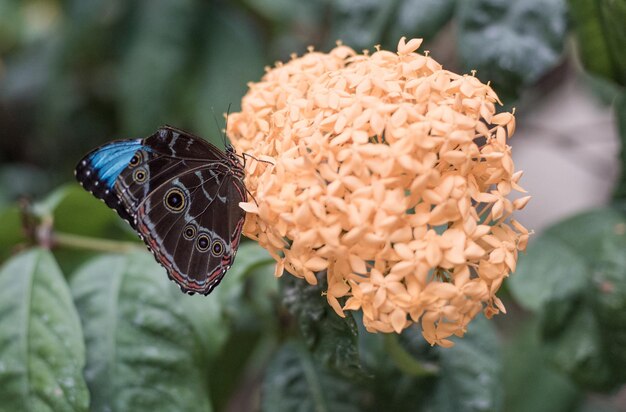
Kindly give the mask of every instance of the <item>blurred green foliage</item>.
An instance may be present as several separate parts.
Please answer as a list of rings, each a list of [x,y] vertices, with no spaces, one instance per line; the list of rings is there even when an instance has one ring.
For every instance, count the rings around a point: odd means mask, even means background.
[[[611,205],[559,222],[534,240],[508,285],[506,328],[479,317],[452,349],[429,347],[413,327],[400,335],[369,334],[362,328],[358,313],[338,318],[325,301],[323,275],[315,287],[287,275],[278,281],[272,276],[273,260],[260,247],[245,241],[229,274],[209,298],[183,295],[115,213],[74,184],[68,184],[74,164],[89,149],[113,138],[142,137],[168,122],[221,142],[215,119],[230,106],[236,111],[249,82],[260,79],[266,65],[312,46],[327,51],[338,39],[358,50],[378,44],[393,51],[400,36],[425,37],[425,50],[442,45],[453,53],[444,56],[446,67],[458,71],[476,69],[481,80],[490,81],[507,106],[520,101],[544,79],[556,73],[574,48],[585,68],[618,96],[615,106],[621,139],[626,148],[626,3],[622,0],[537,0],[518,2],[503,0],[310,0],[238,0],[233,2],[189,0],[0,0],[0,407],[0,411],[295,411],[614,411],[601,395],[623,387],[626,377],[626,171],[620,176]],[[577,38],[573,48],[565,47],[568,34]]]
[[[555,364],[582,386],[594,389],[614,389],[626,380],[626,258],[626,216],[612,209],[599,209],[582,214],[566,220],[548,229],[530,247],[528,253],[534,258],[522,261],[516,275],[509,284],[512,292],[521,305],[539,314],[539,330],[541,338]],[[547,276],[543,268],[547,267],[555,268]]]
[[[479,78],[486,82],[491,81],[501,100],[507,102],[515,100],[524,87],[528,87],[536,82],[560,61],[566,32],[565,5],[563,0],[530,0],[513,2],[504,0],[467,0],[458,2],[459,33],[458,38],[458,45],[466,70],[477,69]]]
[[[626,55],[623,50],[626,42],[626,28],[623,23],[626,19],[626,4],[622,1],[574,0],[569,0],[572,21],[578,41],[580,57],[584,65],[589,72],[615,82],[626,87]]]
[[[235,112],[249,82],[261,78],[264,65],[289,58],[290,53],[303,53],[309,45],[328,50],[338,39],[358,50],[378,44],[393,50],[401,36],[432,38],[451,20],[459,26],[459,66],[466,70],[479,69],[478,76],[490,80],[509,104],[523,87],[530,85],[557,64],[562,51],[566,24],[564,3],[559,0],[537,0],[527,5],[500,0],[462,2],[423,0],[344,0],[336,1],[240,0],[236,2],[206,2],[198,0],[109,1],[57,0],[1,0],[0,8],[0,122],[4,138],[0,140],[0,162],[6,165],[0,171],[0,200],[24,193],[39,195],[68,178],[76,159],[91,148],[113,138],[145,136],[163,124],[174,124],[220,143],[213,112],[223,114],[230,105]],[[22,177],[15,179],[3,176],[11,172],[9,167]]]

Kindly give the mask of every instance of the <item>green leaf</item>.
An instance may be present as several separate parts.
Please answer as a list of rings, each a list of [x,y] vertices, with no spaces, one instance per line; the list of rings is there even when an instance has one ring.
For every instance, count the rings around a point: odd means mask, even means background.
[[[456,0],[399,0],[389,28],[385,37],[387,39],[386,44],[390,47],[395,46],[401,37],[432,39],[437,33],[452,17],[454,12]]]
[[[41,218],[49,216],[53,216],[55,211],[59,205],[65,198],[70,196],[74,193],[85,192],[84,190],[79,190],[78,186],[74,184],[66,184],[55,189],[44,198],[32,204],[32,213]]]
[[[268,367],[264,378],[262,390],[262,410],[270,412],[296,411],[306,412],[310,411],[321,412],[332,412],[336,411],[349,412],[363,410],[360,406],[365,399],[357,388],[349,381],[336,376],[313,358],[304,345],[292,342],[288,342],[281,347]]]
[[[240,102],[248,88],[248,82],[259,81],[264,72],[264,65],[268,62],[264,60],[262,38],[255,25],[244,15],[228,9],[220,9],[213,12],[204,26],[203,31],[206,42],[199,58],[199,74],[192,99],[189,103],[188,111],[194,114],[193,123],[196,129],[204,135],[212,135],[214,144],[222,145],[222,137],[216,134],[216,129],[223,128],[223,116],[230,104],[233,112],[240,110]],[[214,113],[218,120],[216,125]]]
[[[404,364],[398,364],[396,355],[390,352],[397,351],[400,343],[405,356],[413,356],[412,363],[420,363],[424,366],[435,366],[436,357],[433,349],[423,338],[417,327],[406,328],[400,336],[393,334],[371,333],[367,332],[359,320],[359,353],[363,368],[368,377],[365,381],[366,388],[373,399],[367,411],[379,411],[383,410],[400,411],[419,411],[424,410],[419,406],[431,403],[433,389],[436,382],[436,374],[424,375],[406,374]],[[390,346],[389,341],[395,342]]]
[[[258,326],[258,315],[273,312],[274,308],[271,301],[276,295],[278,291],[278,283],[273,273],[274,260],[267,251],[254,242],[242,240],[234,264],[218,287],[211,295],[216,297],[221,304],[225,315],[231,322],[242,322],[242,318],[255,318],[251,321]],[[233,302],[243,302],[247,304],[253,304],[254,308],[246,306],[242,307],[233,304]]]
[[[41,216],[48,214],[53,216],[55,231],[94,237],[125,240],[138,240],[137,236],[131,230],[129,225],[120,218],[118,214],[77,184],[67,184],[54,191],[45,199],[35,205],[35,212]]]
[[[543,343],[547,349],[549,358],[574,381],[585,387],[601,390],[617,386],[613,376],[614,372],[611,358],[605,352],[610,343],[603,341],[600,327],[593,311],[583,305],[571,316],[568,323],[558,335],[552,334],[548,337],[543,336]]]
[[[10,254],[18,245],[26,240],[22,228],[20,211],[17,206],[0,208],[0,262],[7,258]]]
[[[384,359],[388,357],[392,360],[395,367],[405,374],[411,376],[427,376],[435,374],[439,372],[439,366],[433,362],[436,358],[435,351],[426,341],[423,337],[421,329],[418,325],[413,325],[412,327],[405,329],[401,335],[397,335],[393,333],[388,333],[384,334],[384,349],[386,353]],[[370,333],[361,332],[364,334],[370,335]]]
[[[498,0],[465,0],[458,2],[457,17],[459,26],[458,35],[458,47],[466,70],[477,69],[479,78],[485,81],[491,81],[495,90],[506,104],[516,97],[524,86],[531,85],[560,61],[566,30],[566,8],[563,0],[536,0],[520,1]]]
[[[557,296],[565,296],[573,298],[582,293],[588,284],[588,270],[585,260],[559,239],[555,239],[548,235],[544,235],[535,240],[528,246],[527,256],[521,256],[515,273],[509,280],[509,287],[512,294],[520,305],[529,310],[537,311]],[[566,264],[555,264],[555,262],[566,262]]]
[[[621,144],[620,152],[621,168],[621,173],[614,190],[613,198],[619,205],[622,209],[623,212],[626,212],[626,91],[615,101],[615,113],[617,120],[619,133]]]
[[[213,357],[210,367],[211,370],[219,371],[219,379],[210,380],[211,397],[215,410],[224,410],[234,391],[241,388],[241,382],[245,380],[244,375],[249,373],[259,349],[269,339],[273,339],[278,332],[278,319],[275,312],[275,307],[279,284],[273,274],[274,259],[256,243],[244,241],[240,245],[235,262],[220,285],[212,293],[209,298],[216,298],[221,304],[223,315],[227,324],[223,329],[227,332],[228,339]],[[259,361],[265,366],[267,357]]]
[[[610,51],[613,64],[616,69],[619,84],[626,87],[626,53],[623,51],[626,50],[626,26],[624,23],[626,20],[626,3],[623,1],[607,0],[601,0],[602,21],[605,26],[606,40]]]
[[[512,293],[524,306],[538,313],[543,342],[550,350],[550,358],[580,385],[597,390],[608,390],[626,381],[626,356],[623,351],[626,344],[626,275],[626,217],[614,210],[609,208],[593,210],[567,219],[548,229],[529,249],[528,255],[518,264],[518,272],[509,284]]]
[[[242,391],[242,382],[246,382],[246,375],[249,375],[249,365],[255,353],[255,349],[259,346],[261,338],[261,332],[254,330],[245,330],[229,330],[228,340],[223,345],[224,350],[214,357],[213,361],[210,366],[210,370],[218,371],[219,379],[215,379],[210,382],[210,393],[214,409],[220,411],[227,410],[227,406],[233,395],[237,390]],[[256,370],[252,373],[259,373]]]
[[[511,412],[567,412],[572,411],[581,400],[582,394],[575,385],[555,369],[549,361],[549,353],[541,344],[539,326],[538,322],[534,321],[521,324],[517,326],[515,335],[504,346],[503,369],[507,372],[503,373],[505,390],[505,410]]]
[[[364,368],[371,378],[367,384],[373,399],[372,411],[381,410],[404,411],[408,410],[425,411],[488,411],[501,410],[503,395],[500,344],[492,322],[481,316],[471,322],[464,338],[454,338],[455,346],[451,348],[432,347],[423,339],[420,328],[414,327],[404,330],[399,341],[407,355],[414,357],[411,362],[420,362],[424,371],[417,374],[409,374],[404,364],[398,364],[398,358],[391,351],[398,351],[397,347],[386,344],[388,339],[396,339],[395,335],[372,334],[364,331],[360,332],[360,346]]]
[[[305,342],[316,358],[334,370],[347,376],[357,375],[361,372],[358,351],[358,329],[351,312],[347,311],[343,319],[333,311],[323,294],[327,290],[326,272],[319,272],[317,285],[310,285],[302,279],[297,278],[286,273],[281,280],[282,303],[294,317],[297,325]]]
[[[590,265],[601,256],[605,238],[615,236],[615,230],[625,219],[615,210],[607,208],[594,210],[574,216],[549,228],[538,238],[531,242],[526,256],[521,256],[516,272],[509,281],[510,292],[522,306],[533,311],[538,311],[552,300],[557,300],[568,297],[574,300],[588,287],[591,273]]]
[[[477,316],[470,324],[467,332],[463,338],[454,338],[455,346],[451,348],[437,348],[439,358],[440,372],[434,396],[436,404],[435,411],[492,411],[501,409],[503,397],[503,390],[501,382],[503,372],[500,357],[500,344],[492,323],[482,316]]]
[[[626,55],[624,51],[626,47],[626,27],[624,23],[626,19],[626,4],[622,1],[596,0],[569,0],[570,15],[576,35],[578,43],[579,54],[583,64],[588,71],[592,73],[626,86]]]
[[[203,316],[194,316],[190,318],[196,326],[196,331],[203,339],[203,347],[208,359],[215,363],[215,358],[221,358],[225,352],[230,352],[230,347],[225,343],[237,325],[242,324],[240,317],[245,317],[248,321],[245,326],[255,325],[248,332],[255,332],[262,331],[268,328],[268,324],[261,317],[270,315],[275,322],[273,308],[270,304],[273,296],[277,294],[277,283],[273,273],[274,260],[265,249],[261,248],[257,243],[243,241],[240,245],[235,261],[218,287],[208,296],[194,296],[192,300],[187,296],[179,293],[175,294],[183,301],[187,313],[207,313]],[[222,384],[222,378],[209,381],[212,388]],[[256,299],[268,304],[264,307],[256,303]],[[235,363],[231,363],[233,368],[230,372],[236,372]]]
[[[218,288],[208,296],[189,296],[181,293],[176,285],[168,280],[165,272],[148,253],[103,257],[93,260],[72,277],[72,289],[84,324],[88,350],[87,377],[93,395],[92,410],[164,410],[211,410],[206,392],[218,393],[222,406],[234,388],[223,375],[239,377],[245,367],[245,351],[239,353],[241,363],[231,362],[223,364],[215,358],[231,355],[231,346],[224,346],[241,310],[248,316],[260,306],[251,307],[245,280],[255,281],[252,290],[261,299],[267,299],[272,290],[271,285],[264,286],[266,279],[256,279],[262,274],[274,283],[273,294],[276,290],[275,280],[269,267],[273,260],[265,250],[250,242],[244,242],[239,249],[235,262]],[[263,327],[256,314],[255,325]],[[141,390],[142,397],[132,395]]]
[[[83,342],[80,322],[69,291],[62,274],[50,253],[40,249],[35,249],[12,258],[0,271],[0,398],[2,403],[0,407],[3,411],[88,411],[89,396],[82,372],[85,362],[85,348]]]
[[[624,224],[624,216],[615,210],[607,207],[590,210],[576,215],[562,221],[550,227],[545,231],[545,235],[559,240],[571,248],[577,253],[589,260],[599,259],[604,255],[607,244],[605,242],[611,239],[617,240],[622,237],[621,224]]]
[[[542,330],[544,338],[558,337],[570,324],[575,315],[576,316],[582,302],[584,304],[584,294],[582,290],[578,290],[568,295],[567,292],[561,294],[557,291],[552,291],[553,295],[549,296],[545,303],[542,307],[538,317],[542,326]],[[583,287],[587,286],[585,281]]]
[[[603,254],[602,254],[592,280],[593,288],[593,295],[592,308],[599,324],[600,336],[604,344],[602,349],[613,373],[613,378],[622,383],[626,381],[626,353],[624,349],[626,345],[626,225],[626,219],[621,223],[615,226],[615,236],[604,238]]]
[[[91,411],[165,410],[170,411],[211,411],[211,406],[207,394],[208,380],[213,376],[207,376],[207,357],[218,348],[224,338],[218,300],[200,296],[190,297],[183,294],[168,279],[164,271],[147,252],[119,256],[104,256],[94,260],[82,268],[72,279],[72,291],[84,327],[87,349],[87,364],[85,373],[92,396]]]

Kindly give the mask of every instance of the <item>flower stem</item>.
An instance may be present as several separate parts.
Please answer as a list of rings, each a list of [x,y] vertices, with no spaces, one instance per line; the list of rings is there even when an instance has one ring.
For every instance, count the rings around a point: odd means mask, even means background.
[[[81,249],[101,252],[114,253],[125,253],[144,249],[139,243],[123,241],[114,241],[90,237],[72,234],[58,232],[54,232],[52,235],[52,245],[77,249]]]
[[[419,361],[410,354],[403,348],[398,340],[398,335],[391,333],[384,334],[384,344],[387,352],[398,369],[409,375],[416,376],[425,376],[437,374],[439,369],[436,365],[429,363],[423,363]]]

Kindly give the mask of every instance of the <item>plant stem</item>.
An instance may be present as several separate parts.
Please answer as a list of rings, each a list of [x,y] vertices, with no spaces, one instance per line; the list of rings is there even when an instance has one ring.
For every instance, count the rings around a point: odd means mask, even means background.
[[[416,376],[426,376],[438,373],[438,368],[435,364],[424,363],[420,362],[405,350],[398,341],[398,335],[391,333],[384,334],[384,342],[385,348],[396,366],[403,372],[409,375]]]
[[[125,253],[144,249],[139,243],[123,241],[114,241],[78,235],[58,232],[54,232],[52,235],[52,245],[77,249],[81,249],[101,252],[116,253]]]

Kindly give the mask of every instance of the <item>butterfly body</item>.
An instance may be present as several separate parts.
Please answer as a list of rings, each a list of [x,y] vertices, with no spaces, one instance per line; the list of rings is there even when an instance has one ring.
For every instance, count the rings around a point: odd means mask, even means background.
[[[247,200],[247,191],[244,184],[244,168],[234,150],[229,144],[224,152],[200,138],[166,125],[147,138],[115,141],[104,145],[87,154],[79,163],[75,171],[78,181],[88,190],[118,212],[134,228],[168,273],[184,292],[208,294],[217,286],[234,261],[246,214],[238,205]]]

